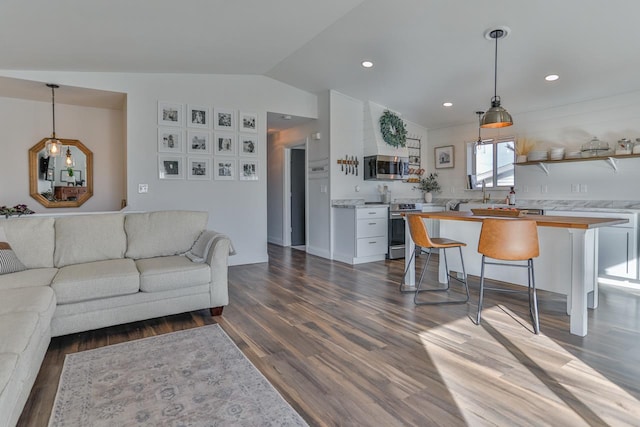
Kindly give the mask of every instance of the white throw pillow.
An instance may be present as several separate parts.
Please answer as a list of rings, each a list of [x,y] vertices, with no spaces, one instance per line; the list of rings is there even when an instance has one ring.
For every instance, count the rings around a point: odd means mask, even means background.
[[[26,268],[23,263],[18,259],[7,240],[4,229],[3,227],[0,227],[0,275],[22,271],[27,269]]]

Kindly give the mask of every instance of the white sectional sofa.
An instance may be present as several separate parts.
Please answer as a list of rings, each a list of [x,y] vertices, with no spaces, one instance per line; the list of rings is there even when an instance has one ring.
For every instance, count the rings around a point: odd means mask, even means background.
[[[20,415],[52,337],[124,323],[206,308],[211,309],[212,315],[219,315],[228,303],[227,272],[229,255],[234,253],[230,241],[225,235],[206,229],[208,217],[206,212],[180,211],[162,211],[147,213],[121,213],[93,214],[53,217],[32,217],[1,219],[0,226],[15,256],[25,266],[24,270],[0,275],[0,426],[13,426]]]

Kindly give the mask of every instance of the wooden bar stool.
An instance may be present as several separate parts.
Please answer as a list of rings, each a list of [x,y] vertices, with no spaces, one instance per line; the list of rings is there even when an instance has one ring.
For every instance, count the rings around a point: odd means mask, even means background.
[[[477,324],[480,325],[484,290],[493,290],[501,292],[517,293],[522,291],[500,288],[484,287],[484,277],[485,265],[496,265],[512,267],[527,268],[528,272],[528,283],[529,309],[535,334],[539,334],[539,319],[534,275],[533,258],[539,257],[539,246],[536,222],[532,220],[518,219],[498,219],[488,218],[483,221],[478,246],[478,252],[482,254],[479,301],[477,315]],[[507,262],[488,262],[486,258],[494,259]],[[511,263],[514,261],[526,261],[526,264]]]
[[[428,256],[421,273],[420,278],[415,290],[404,290],[406,276],[409,268],[405,269],[399,289],[403,293],[414,292],[414,303],[417,305],[432,305],[466,303],[469,299],[469,291],[461,248],[467,244],[444,238],[431,238],[429,237],[427,228],[422,218],[418,215],[414,215],[408,214],[406,218],[410,231],[411,236],[416,245],[410,259],[409,266],[415,257],[418,250],[428,254]],[[444,258],[447,281],[446,287],[442,288],[421,289],[421,285],[430,260],[432,249],[442,249],[442,254]],[[463,284],[466,292],[466,298],[462,299],[451,299],[443,301],[418,301],[418,297],[421,292],[445,292],[450,290],[450,279],[454,279]],[[460,257],[462,265],[463,275],[462,279],[452,276],[448,269],[446,253],[446,249],[453,248],[459,248]]]

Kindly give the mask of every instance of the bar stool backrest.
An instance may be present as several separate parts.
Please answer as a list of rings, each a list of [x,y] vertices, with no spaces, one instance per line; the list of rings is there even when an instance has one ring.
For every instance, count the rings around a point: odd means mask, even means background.
[[[429,236],[427,228],[422,218],[418,215],[407,214],[407,220],[409,227],[411,236],[416,245],[424,248],[428,248],[435,247]]]
[[[478,247],[478,252],[488,257],[499,260],[516,261],[528,260],[539,256],[539,246],[537,228],[537,223],[533,220],[519,219],[500,219],[488,218],[483,220]]]

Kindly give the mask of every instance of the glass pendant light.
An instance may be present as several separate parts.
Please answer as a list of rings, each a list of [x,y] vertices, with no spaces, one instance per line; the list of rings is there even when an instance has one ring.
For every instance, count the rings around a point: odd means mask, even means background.
[[[74,166],[74,162],[71,151],[70,152],[70,147],[68,145],[66,152],[65,166],[70,167]]]
[[[506,36],[507,32],[503,29],[494,29],[487,33],[485,36],[495,40],[495,50],[494,73],[494,95],[491,101],[491,108],[486,112],[482,118],[481,123],[481,128],[499,128],[513,125],[513,121],[511,115],[501,105],[500,97],[497,94],[497,61],[498,39]]]
[[[56,138],[55,127],[55,89],[60,87],[55,84],[46,84],[46,86],[51,88],[52,94],[52,121],[53,125],[52,128],[52,137],[46,142],[45,146],[48,156],[53,157],[58,157],[61,153],[62,149],[62,145],[60,141]]]

